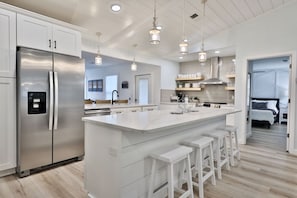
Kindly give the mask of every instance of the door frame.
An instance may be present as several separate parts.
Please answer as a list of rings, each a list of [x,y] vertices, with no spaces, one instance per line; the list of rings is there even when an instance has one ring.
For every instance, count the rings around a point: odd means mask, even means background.
[[[134,99],[135,103],[139,103],[138,94],[138,89],[137,89],[138,87],[137,78],[145,77],[147,76],[149,80],[149,93],[148,104],[152,103],[153,96],[152,87],[152,74],[138,74],[140,75],[135,75],[135,101]]]
[[[249,78],[248,77],[249,65],[250,61],[259,59],[263,59],[276,57],[289,56],[290,58],[291,64],[289,78],[289,89],[288,98],[290,99],[290,103],[288,103],[288,117],[287,130],[287,134],[289,134],[289,138],[287,137],[287,150],[290,154],[297,155],[297,147],[295,150],[295,132],[297,128],[297,122],[295,122],[296,118],[297,107],[296,101],[297,103],[297,89],[296,91],[297,83],[297,61],[296,63],[297,53],[294,51],[290,51],[288,52],[279,53],[250,57],[246,58],[246,79]],[[244,137],[246,143],[247,133],[247,128],[245,127]],[[247,85],[246,87],[245,93],[247,93]],[[245,112],[249,109],[245,108]],[[247,79],[246,81],[246,85],[247,83]],[[246,98],[248,97],[246,94]],[[246,113],[243,114],[246,115]]]

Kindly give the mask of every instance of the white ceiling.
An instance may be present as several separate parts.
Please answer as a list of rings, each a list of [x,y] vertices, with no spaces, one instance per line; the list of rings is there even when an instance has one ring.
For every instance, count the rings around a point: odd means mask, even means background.
[[[201,18],[202,12],[202,5],[200,0],[186,0],[186,9],[185,32],[190,44],[190,54],[185,56],[183,60],[179,59],[178,45],[182,37],[182,26],[183,0],[157,0],[157,10],[158,24],[162,26],[161,41],[160,45],[150,45],[148,31],[152,27],[153,9],[154,0],[56,0],[1,0],[4,2],[13,5],[57,19],[86,28],[91,32],[101,32],[100,46],[113,49],[114,48],[119,50],[134,51],[133,44],[138,44],[136,53],[140,53],[144,55],[152,56],[180,62],[197,58],[196,53],[200,50],[201,32],[202,22]],[[204,29],[206,38],[251,19],[296,0],[208,0],[206,4],[206,24]],[[113,13],[110,9],[110,5],[117,1],[122,5],[123,9],[117,14]],[[221,50],[220,56],[229,55],[235,55],[234,46],[229,47]],[[212,50],[206,44],[205,48],[211,53],[216,49],[212,45]],[[195,19],[191,19],[190,16],[196,12],[199,16]]]

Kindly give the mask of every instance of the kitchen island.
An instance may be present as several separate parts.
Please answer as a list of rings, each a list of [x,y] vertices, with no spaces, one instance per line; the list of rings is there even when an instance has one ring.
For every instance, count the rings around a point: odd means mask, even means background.
[[[82,119],[85,121],[85,185],[90,197],[99,198],[103,197],[114,198],[138,198],[147,196],[147,192],[151,167],[151,159],[149,155],[152,151],[161,147],[177,144],[182,140],[186,138],[198,136],[204,133],[225,125],[226,119],[226,115],[234,113],[239,111],[228,109],[195,108],[195,112],[190,112],[182,114],[173,114],[169,111],[153,111],[117,114],[113,115],[92,117],[86,117]],[[166,171],[161,168],[157,175],[156,185],[161,185],[166,180]]]

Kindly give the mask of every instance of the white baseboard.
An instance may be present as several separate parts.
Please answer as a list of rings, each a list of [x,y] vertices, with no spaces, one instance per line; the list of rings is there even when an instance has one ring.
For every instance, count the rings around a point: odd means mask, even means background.
[[[16,172],[15,168],[10,169],[1,171],[0,172],[0,177],[3,177],[9,175],[17,173]]]

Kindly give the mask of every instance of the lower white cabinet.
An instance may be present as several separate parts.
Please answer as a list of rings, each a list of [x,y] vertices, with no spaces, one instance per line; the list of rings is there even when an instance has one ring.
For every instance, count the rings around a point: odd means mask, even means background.
[[[144,106],[143,108],[142,106],[142,111],[151,111],[158,110],[158,106]]]
[[[0,115],[0,176],[8,175],[15,171],[16,163],[16,78],[0,78],[0,91],[1,95],[0,100],[0,110],[1,108]]]

